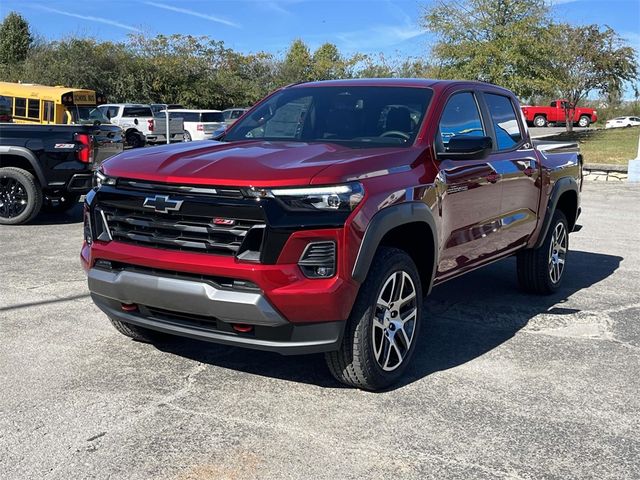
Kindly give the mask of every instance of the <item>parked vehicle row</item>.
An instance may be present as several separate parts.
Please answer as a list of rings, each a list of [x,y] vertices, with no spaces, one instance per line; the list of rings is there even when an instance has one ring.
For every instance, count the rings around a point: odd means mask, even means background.
[[[142,104],[105,104],[98,107],[110,122],[122,128],[127,144],[135,148],[143,146],[147,143],[151,144],[166,143],[167,135],[167,130],[165,113],[161,111],[154,115],[151,106]],[[184,131],[182,118],[170,116],[169,127],[169,138],[171,142],[182,141]]]
[[[383,389],[398,381],[411,362],[425,318],[423,297],[433,286],[507,256],[516,255],[519,284],[529,292],[547,294],[558,290],[565,275],[570,236],[580,215],[581,157],[574,149],[541,151],[530,137],[516,98],[509,90],[478,82],[384,79],[363,79],[292,85],[276,91],[247,112],[214,143],[160,147],[143,153],[131,149],[105,162],[97,173],[98,187],[86,195],[82,257],[92,298],[120,333],[140,341],[165,341],[173,335],[285,354],[323,353],[334,378],[348,385],[371,390]]]

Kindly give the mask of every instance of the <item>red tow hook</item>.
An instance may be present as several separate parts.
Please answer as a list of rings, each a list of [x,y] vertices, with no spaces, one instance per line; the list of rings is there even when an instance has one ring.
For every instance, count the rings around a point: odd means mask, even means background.
[[[252,331],[253,330],[253,326],[252,325],[244,324],[232,324],[232,328],[236,331],[240,333],[248,333]]]
[[[132,304],[122,303],[121,305],[121,309],[126,312],[133,312],[138,311],[138,307],[136,304]]]

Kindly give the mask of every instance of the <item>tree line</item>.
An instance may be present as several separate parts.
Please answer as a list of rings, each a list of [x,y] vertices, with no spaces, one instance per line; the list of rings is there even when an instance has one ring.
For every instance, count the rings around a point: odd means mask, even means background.
[[[73,37],[52,41],[33,38],[27,21],[17,13],[8,14],[0,26],[0,80],[89,88],[103,92],[113,102],[180,103],[190,107],[215,108],[250,105],[274,89],[292,83],[314,80],[367,77],[404,77],[481,80],[509,88],[523,100],[531,103],[555,97],[565,98],[575,104],[582,102],[593,92],[610,99],[620,99],[625,85],[631,82],[637,93],[638,71],[637,52],[610,27],[599,25],[574,25],[554,22],[546,0],[441,0],[431,4],[423,10],[419,23],[436,38],[424,58],[389,58],[382,55],[344,54],[333,43],[324,43],[313,52],[302,39],[294,40],[285,53],[280,55],[266,52],[242,53],[227,47],[224,42],[209,37],[177,34],[149,36],[141,34],[130,35],[126,41],[116,42]]]

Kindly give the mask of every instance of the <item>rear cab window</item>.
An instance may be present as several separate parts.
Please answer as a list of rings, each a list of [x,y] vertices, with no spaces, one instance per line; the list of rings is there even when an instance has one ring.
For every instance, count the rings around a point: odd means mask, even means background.
[[[484,92],[484,98],[487,105],[495,133],[497,146],[498,151],[511,149],[517,146],[521,142],[523,137],[513,104],[509,98],[502,95]]]

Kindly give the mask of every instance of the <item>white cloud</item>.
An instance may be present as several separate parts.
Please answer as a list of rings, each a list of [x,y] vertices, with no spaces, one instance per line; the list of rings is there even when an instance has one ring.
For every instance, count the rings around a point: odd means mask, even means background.
[[[124,29],[135,32],[142,32],[139,28],[112,20],[105,18],[79,14],[74,13],[49,7],[42,5],[34,4],[33,7],[37,9],[70,17],[91,21],[108,25]]]
[[[197,11],[156,2],[152,1],[144,1],[145,4],[154,7],[188,15],[208,20],[225,25],[238,28],[240,27],[240,25],[232,21],[216,16],[199,12]]]

